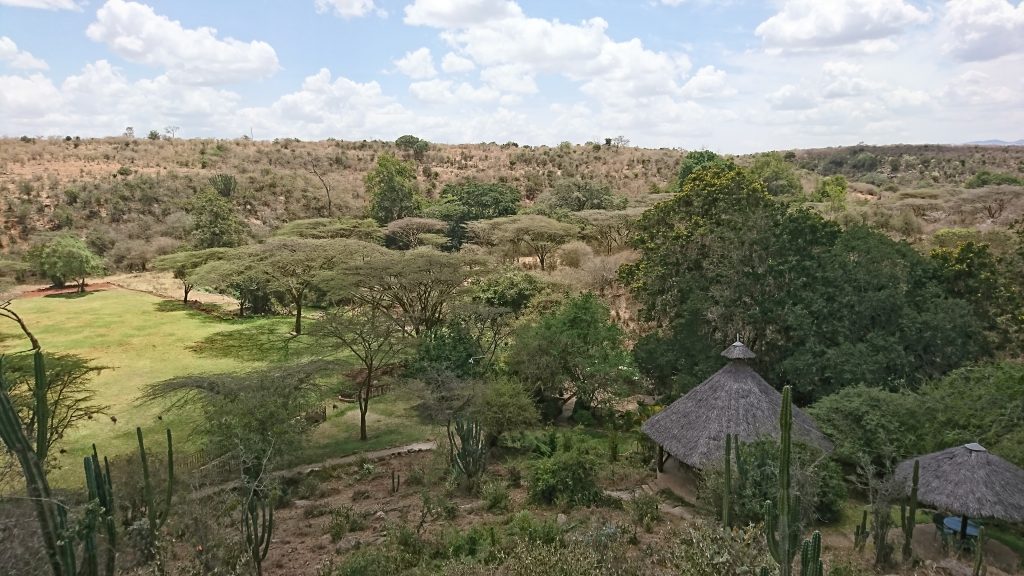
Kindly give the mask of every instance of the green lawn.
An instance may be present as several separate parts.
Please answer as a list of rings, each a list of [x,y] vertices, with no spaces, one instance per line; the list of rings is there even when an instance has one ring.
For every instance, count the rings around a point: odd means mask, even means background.
[[[51,474],[52,482],[58,486],[78,485],[81,474],[81,459],[96,442],[101,454],[114,455],[131,451],[136,445],[134,428],[141,425],[151,446],[162,452],[162,429],[169,426],[175,434],[176,453],[187,454],[198,448],[198,440],[190,435],[196,414],[179,410],[165,413],[165,405],[137,402],[141,390],[146,384],[186,374],[252,370],[269,363],[312,353],[307,338],[290,338],[291,319],[279,318],[221,320],[187,309],[180,304],[137,292],[115,289],[73,298],[34,298],[15,301],[12,306],[26,321],[46,350],[77,354],[109,367],[93,381],[97,402],[109,406],[108,416],[102,415],[82,424],[60,444],[67,452],[60,456],[60,469]],[[412,442],[430,436],[428,428],[416,423],[409,410],[412,401],[399,395],[371,402],[370,443],[358,442],[358,414],[335,414],[313,434],[307,453],[296,455],[296,461],[309,462],[362,450]],[[0,324],[0,352],[25,349],[25,340],[15,338],[18,329],[12,322]]]

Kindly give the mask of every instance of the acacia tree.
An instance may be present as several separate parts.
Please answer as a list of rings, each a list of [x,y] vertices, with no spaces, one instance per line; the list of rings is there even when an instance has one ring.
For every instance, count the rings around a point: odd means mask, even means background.
[[[586,210],[617,210],[625,208],[628,200],[624,197],[615,195],[609,186],[578,178],[566,178],[557,182],[552,190],[542,201],[552,208],[568,210],[574,212]]]
[[[366,417],[373,387],[379,374],[394,363],[411,341],[406,334],[386,312],[383,305],[363,304],[334,308],[322,316],[313,326],[313,335],[333,340],[355,355],[362,364],[363,370],[358,378],[357,397],[360,416],[360,440],[367,441]]]
[[[396,252],[382,251],[371,254],[363,260],[340,267],[324,278],[323,285],[334,301],[356,301],[380,309],[389,315],[400,329],[412,336],[418,336],[442,324],[451,305],[465,289],[470,280],[485,273],[486,259],[458,253],[444,253],[431,248],[422,247],[410,251]]]
[[[222,248],[213,248],[204,250],[180,252],[159,257],[154,263],[154,270],[171,272],[174,278],[181,282],[183,289],[183,303],[188,303],[189,295],[195,286],[193,275],[196,270],[209,262],[223,259],[232,252],[228,249]]]
[[[86,277],[103,272],[103,263],[99,256],[95,255],[81,239],[65,235],[61,235],[34,247],[29,252],[27,257],[38,273],[50,279],[56,287],[62,287],[69,281],[73,281],[77,284],[79,293],[84,293]]]
[[[578,230],[576,226],[558,221],[544,216],[531,215],[519,215],[474,222],[468,224],[476,242],[486,246],[504,246],[510,248],[515,255],[524,254],[536,257],[541,270],[545,271],[549,256],[563,244],[577,236]]]

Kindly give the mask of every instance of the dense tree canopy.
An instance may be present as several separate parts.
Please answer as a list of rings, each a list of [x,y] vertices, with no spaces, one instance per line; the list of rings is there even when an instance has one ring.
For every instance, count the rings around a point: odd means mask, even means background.
[[[767,192],[772,196],[795,195],[803,192],[800,180],[792,165],[788,163],[779,152],[769,152],[756,155],[750,169],[751,174],[764,185]]]
[[[62,287],[69,282],[76,282],[79,292],[84,292],[86,277],[103,272],[103,264],[101,259],[91,251],[83,241],[76,237],[65,235],[61,235],[33,247],[26,256],[36,272],[52,281],[55,286]]]
[[[378,158],[376,167],[365,176],[366,189],[370,197],[369,215],[381,225],[409,216],[414,216],[421,210],[422,200],[416,187],[416,177],[414,167],[391,154],[385,153]]]
[[[384,232],[374,219],[335,218],[316,218],[291,221],[274,231],[274,236],[285,237],[315,239],[350,239],[379,244],[383,242]]]
[[[224,247],[236,247],[242,245],[245,241],[245,226],[236,215],[230,201],[222,196],[212,189],[206,189],[196,194],[191,203],[190,215],[193,223],[192,234],[192,244],[195,249],[202,249]]]
[[[542,198],[542,203],[555,210],[562,209],[572,212],[577,212],[585,210],[620,210],[626,207],[627,199],[614,193],[610,186],[579,178],[565,178],[557,182],[552,190]]]
[[[506,256],[515,257],[522,255],[536,257],[541,271],[545,270],[549,258],[560,246],[579,234],[576,226],[539,215],[517,215],[500,218],[471,222],[469,228],[475,242],[485,246],[498,247],[506,252]]]
[[[759,354],[758,364],[766,378],[776,386],[792,385],[800,398],[806,401],[858,383],[880,386],[919,382],[986,355],[988,346],[972,305],[947,293],[930,261],[909,247],[863,227],[844,231],[809,211],[788,208],[768,197],[761,183],[736,166],[713,163],[692,173],[675,199],[660,204],[642,216],[634,244],[643,254],[638,262],[623,267],[623,278],[630,283],[646,318],[657,322],[659,329],[645,342],[646,350],[657,349],[657,341],[673,341],[682,353],[671,367],[647,357],[639,361],[685,388],[705,378],[710,358],[738,335]]]

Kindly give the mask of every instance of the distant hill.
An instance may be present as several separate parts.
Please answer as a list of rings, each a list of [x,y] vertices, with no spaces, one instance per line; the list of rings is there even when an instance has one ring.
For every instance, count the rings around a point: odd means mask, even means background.
[[[995,146],[1024,146],[1024,139],[1020,139],[1015,141],[1006,141],[995,139],[990,140],[985,140],[981,141],[969,142],[968,145]]]

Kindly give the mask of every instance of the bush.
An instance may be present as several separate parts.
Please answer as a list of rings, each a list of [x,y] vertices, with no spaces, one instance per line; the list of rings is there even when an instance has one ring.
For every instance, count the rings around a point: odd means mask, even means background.
[[[660,498],[655,494],[639,493],[635,493],[632,498],[625,503],[626,510],[634,526],[641,528],[646,532],[651,532],[653,528],[653,524],[661,519],[660,507]]]
[[[542,504],[557,504],[567,506],[586,506],[594,504],[600,500],[601,494],[596,482],[597,472],[597,463],[595,458],[578,450],[557,451],[558,452],[535,463],[528,484],[528,495],[531,501]]]
[[[801,498],[801,520],[805,526],[815,520],[823,522],[833,522],[839,519],[843,503],[846,498],[846,490],[841,471],[836,463],[815,449],[796,443],[793,448],[794,463],[791,473],[795,490],[802,495],[813,494],[813,498]],[[774,440],[762,440],[740,445],[740,452],[746,471],[745,481],[741,483],[737,471],[733,472],[733,518],[737,525],[760,522],[763,518],[763,507],[766,500],[776,500],[778,491],[778,443]],[[723,487],[723,477],[720,469],[706,470],[702,479],[701,500],[707,509],[720,513]]]
[[[594,253],[593,249],[586,243],[579,241],[573,241],[559,248],[557,252],[557,257],[560,264],[567,267],[578,269],[593,259]]]
[[[862,464],[865,458],[881,470],[887,470],[897,462],[913,454],[921,453],[923,448],[922,427],[918,424],[925,415],[921,411],[919,398],[909,393],[899,393],[861,386],[844,389],[820,400],[808,409],[808,413],[816,420],[825,434],[834,442],[835,450],[832,456],[843,464],[852,467]]]
[[[532,544],[551,545],[562,543],[562,529],[553,518],[537,518],[526,510],[515,515],[507,528],[509,536],[524,542]]]
[[[504,482],[495,479],[484,483],[481,489],[481,496],[485,503],[486,510],[494,512],[503,512],[508,509],[510,497],[508,488]]]
[[[331,511],[331,517],[328,524],[328,534],[330,535],[332,542],[339,542],[347,533],[361,531],[366,528],[366,522],[364,517],[348,506],[344,506]]]

